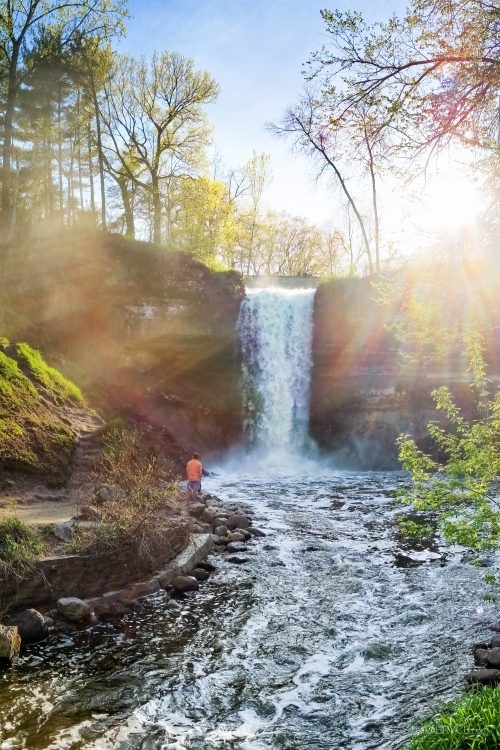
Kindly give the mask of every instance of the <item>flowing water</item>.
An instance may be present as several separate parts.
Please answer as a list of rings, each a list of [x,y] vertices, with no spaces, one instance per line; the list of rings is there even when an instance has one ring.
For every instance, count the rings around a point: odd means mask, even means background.
[[[232,564],[223,554],[210,557],[218,569],[197,593],[186,596],[180,611],[169,610],[165,593],[144,599],[141,612],[27,648],[16,665],[0,673],[0,750],[167,750],[265,750],[402,749],[417,720],[463,690],[463,674],[471,665],[470,644],[484,638],[495,611],[481,602],[481,571],[469,564],[462,551],[433,541],[425,547],[409,546],[398,534],[394,520],[402,511],[395,501],[395,489],[405,479],[402,474],[341,472],[317,458],[307,436],[308,371],[299,381],[285,377],[277,391],[267,390],[268,378],[278,378],[282,348],[278,334],[265,338],[260,330],[267,315],[256,298],[249,301],[241,323],[244,345],[254,353],[245,375],[260,427],[250,430],[257,454],[229,456],[203,484],[204,491],[252,509],[253,523],[267,534],[250,542],[241,565]],[[278,305],[272,318],[285,333],[294,326],[293,299],[279,294],[281,303],[260,297],[263,306]],[[275,433],[268,414],[280,414],[280,394],[288,400],[287,430]],[[297,294],[297,306],[303,306],[302,328],[309,327],[311,304]],[[310,340],[304,338],[298,357],[307,370]],[[269,359],[268,366],[257,367],[258,358]],[[269,357],[268,343],[276,355]]]

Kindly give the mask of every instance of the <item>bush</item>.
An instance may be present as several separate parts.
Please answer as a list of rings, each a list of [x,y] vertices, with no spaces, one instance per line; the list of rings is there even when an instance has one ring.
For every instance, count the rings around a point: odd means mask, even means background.
[[[10,518],[0,522],[0,560],[10,562],[18,560],[23,561],[31,561],[39,555],[43,549],[43,545],[37,532],[20,520],[16,518]]]
[[[410,740],[407,750],[496,750],[500,749],[500,686],[492,688],[485,687],[464,696],[451,703],[444,712],[434,717],[424,725],[421,731]]]

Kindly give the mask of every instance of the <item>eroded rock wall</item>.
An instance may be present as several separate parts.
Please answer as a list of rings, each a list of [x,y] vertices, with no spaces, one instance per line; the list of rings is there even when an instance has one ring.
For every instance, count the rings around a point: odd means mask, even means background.
[[[452,349],[447,355],[429,362],[426,357],[412,356],[389,330],[395,318],[402,315],[402,299],[395,299],[392,305],[381,305],[378,300],[379,292],[371,279],[343,279],[319,285],[315,298],[310,433],[323,451],[335,454],[340,465],[370,469],[399,468],[395,438],[402,433],[410,433],[424,450],[435,450],[426,434],[426,425],[431,420],[440,419],[431,396],[432,390],[444,384],[449,387],[466,416],[473,414],[473,400],[470,385],[472,379],[464,349]],[[494,295],[481,293],[485,286],[478,277],[466,284],[458,283],[454,292],[442,289],[454,302],[448,307],[450,318],[459,319],[480,299],[486,307],[485,353],[489,366],[489,375],[495,380],[500,374],[499,306]]]
[[[145,243],[128,241],[121,236],[74,232],[37,238],[23,248],[13,248],[2,264],[3,293],[0,308],[0,332],[16,340],[25,340],[53,357],[62,370],[76,381],[105,416],[126,415],[155,427],[165,448],[182,463],[187,452],[196,449],[204,453],[223,450],[240,438],[241,429],[240,366],[235,327],[244,289],[238,273],[214,273],[185,253],[171,253]]]

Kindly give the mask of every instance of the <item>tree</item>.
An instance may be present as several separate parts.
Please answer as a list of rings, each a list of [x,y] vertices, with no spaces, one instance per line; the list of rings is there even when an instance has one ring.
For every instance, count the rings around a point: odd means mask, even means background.
[[[123,0],[70,0],[63,2],[59,0],[9,0],[0,12],[0,68],[4,71],[6,83],[6,96],[3,109],[2,180],[2,225],[5,233],[10,234],[13,228],[13,217],[14,195],[12,161],[14,142],[14,130],[16,105],[24,80],[23,64],[25,56],[30,50],[37,35],[44,27],[53,26],[59,32],[63,49],[72,43],[76,34],[81,37],[98,36],[104,39],[123,31],[122,25],[125,14]]]
[[[101,111],[105,128],[105,142],[103,146],[110,173],[113,177],[126,175],[149,199],[152,211],[153,241],[158,244],[162,242],[163,186],[173,177],[193,177],[195,168],[203,157],[208,138],[208,131],[202,106],[214,101],[218,93],[218,86],[208,73],[196,71],[192,60],[172,52],[154,53],[150,63],[143,58],[138,61],[126,56],[119,56],[106,87],[106,102]]]
[[[356,219],[361,235],[370,273],[379,268],[378,210],[377,206],[376,173],[374,158],[374,146],[371,140],[367,116],[363,121],[363,134],[365,143],[370,147],[367,152],[366,161],[370,170],[373,206],[376,225],[376,265],[374,266],[368,227],[359,202],[349,184],[347,164],[341,165],[345,158],[348,164],[353,164],[353,154],[347,152],[341,137],[345,132],[346,123],[338,121],[331,99],[331,90],[327,95],[317,98],[308,90],[297,106],[288,109],[279,124],[270,126],[273,133],[278,136],[293,137],[294,146],[318,161],[321,175],[326,169],[331,170]],[[351,118],[351,128],[354,123]]]
[[[307,78],[320,78],[326,88],[340,79],[338,106],[341,115],[362,103],[371,103],[375,98],[385,109],[393,134],[397,134],[400,143],[413,152],[444,147],[456,138],[464,145],[486,149],[498,156],[499,149],[498,126],[498,93],[500,85],[500,46],[498,41],[499,5],[489,0],[413,0],[404,18],[393,17],[387,22],[368,26],[360,13],[323,10],[321,14],[325,23],[329,42],[316,52],[306,66]]]

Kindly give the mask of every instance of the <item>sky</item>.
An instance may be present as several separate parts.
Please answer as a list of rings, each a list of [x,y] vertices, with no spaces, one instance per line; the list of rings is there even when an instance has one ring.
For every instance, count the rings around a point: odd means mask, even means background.
[[[207,70],[221,87],[217,102],[207,106],[206,111],[214,129],[215,148],[228,168],[242,167],[255,152],[269,154],[273,178],[265,199],[271,208],[306,217],[312,223],[322,225],[335,220],[336,201],[327,185],[316,185],[314,166],[307,158],[291,151],[291,144],[270,134],[266,128],[266,123],[279,121],[285,110],[299,99],[304,84],[300,66],[328,39],[320,13],[321,8],[362,11],[368,20],[385,20],[395,12],[401,13],[406,5],[400,0],[359,0],[354,6],[347,0],[337,0],[333,5],[321,0],[129,0],[128,7],[131,17],[127,22],[127,35],[117,47],[120,52],[136,56],[149,56],[155,51],[175,51],[193,59],[197,70]]]

